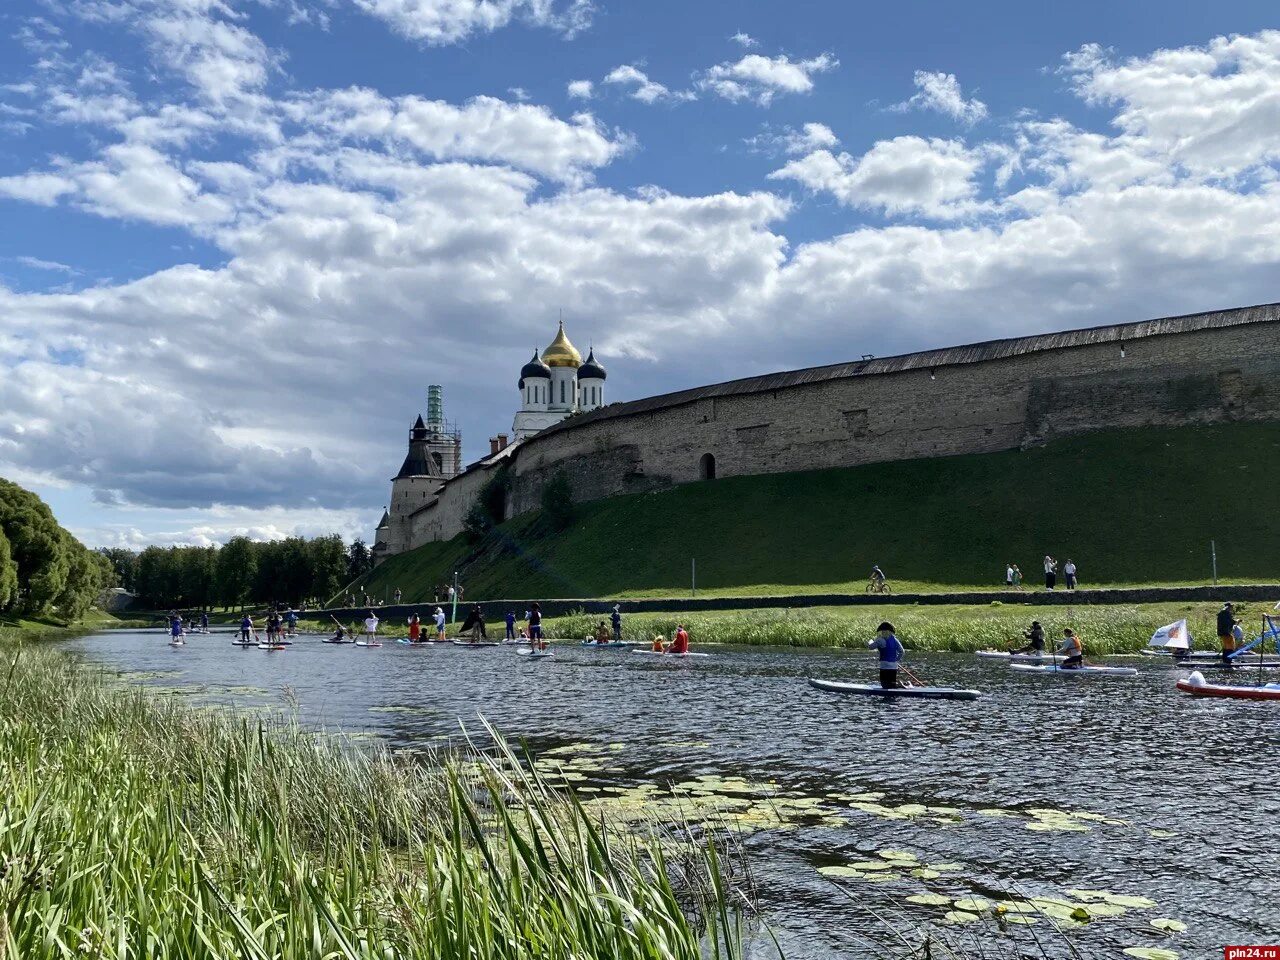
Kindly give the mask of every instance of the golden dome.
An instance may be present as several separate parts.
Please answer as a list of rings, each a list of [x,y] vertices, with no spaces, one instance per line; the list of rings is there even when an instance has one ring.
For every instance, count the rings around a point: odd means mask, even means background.
[[[564,331],[563,321],[561,321],[558,332],[555,338],[542,355],[543,362],[552,367],[568,367],[577,368],[582,365],[582,358],[579,352],[568,339]]]

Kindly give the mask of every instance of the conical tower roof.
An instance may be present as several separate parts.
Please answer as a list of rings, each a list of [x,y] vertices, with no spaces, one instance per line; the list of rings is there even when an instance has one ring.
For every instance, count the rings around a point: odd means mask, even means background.
[[[408,453],[395,479],[411,477],[438,477],[443,479],[441,469],[430,453],[428,445],[429,432],[420,414],[411,429]]]
[[[579,352],[568,339],[565,333],[563,321],[560,321],[558,332],[555,338],[542,354],[542,361],[551,367],[569,367],[576,368],[582,365],[582,358]]]

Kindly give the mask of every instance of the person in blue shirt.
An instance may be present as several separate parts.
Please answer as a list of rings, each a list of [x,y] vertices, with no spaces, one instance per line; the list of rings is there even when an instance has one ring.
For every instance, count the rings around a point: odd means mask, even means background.
[[[297,613],[291,608],[286,615],[285,620],[288,626],[288,633],[291,635],[295,634],[298,621]]]
[[[207,633],[209,628],[209,617],[207,612],[202,612],[200,621],[202,632]]]
[[[898,670],[905,650],[896,636],[894,625],[886,621],[878,625],[876,638],[868,642],[868,647],[879,651],[879,675],[881,688],[892,689],[902,686],[898,678]]]
[[[172,639],[176,641],[183,639],[183,620],[180,614],[174,614],[171,620],[170,626]]]
[[[620,613],[619,605],[615,604],[611,614],[611,620],[613,636],[613,642],[618,643],[622,643],[622,619]]]
[[[240,626],[241,642],[249,642],[253,629],[253,622],[250,616],[246,614],[242,618]]]
[[[505,640],[512,640],[516,639],[515,625],[516,621],[516,617],[514,611],[509,610],[505,616],[505,627],[506,625],[505,636]]]

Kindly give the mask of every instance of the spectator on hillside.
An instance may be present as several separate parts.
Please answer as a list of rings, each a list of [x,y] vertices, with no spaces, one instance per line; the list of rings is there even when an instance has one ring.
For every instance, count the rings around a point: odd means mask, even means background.
[[[1006,589],[1012,589],[1014,585],[1014,580],[1015,572],[1012,563],[1007,563],[1006,568],[1006,577],[1005,581]]]
[[[459,602],[463,602],[465,593],[465,587],[460,583],[457,587],[457,598]]]
[[[1023,585],[1023,576],[1021,571],[1017,564],[1012,564],[1013,574],[1013,583],[1014,589],[1021,590]]]
[[[394,592],[394,601],[397,605],[401,602],[402,594],[401,590],[398,587]]]
[[[448,585],[446,595],[447,602],[452,603],[455,597],[455,589],[453,585]]]
[[[1047,590],[1053,590],[1056,585],[1057,571],[1058,565],[1056,560],[1047,554],[1044,559],[1045,586]]]
[[[1077,583],[1077,568],[1072,559],[1068,558],[1063,568],[1067,590],[1075,590]]]

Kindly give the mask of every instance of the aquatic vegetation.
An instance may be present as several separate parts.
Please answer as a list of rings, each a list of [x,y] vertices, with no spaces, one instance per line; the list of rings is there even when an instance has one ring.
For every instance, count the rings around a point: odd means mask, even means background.
[[[1179,960],[1179,954],[1173,950],[1149,947],[1131,947],[1123,950],[1124,955],[1142,960]]]
[[[1181,921],[1175,919],[1163,918],[1158,918],[1151,921],[1151,925],[1158,930],[1175,933],[1180,932],[1185,932],[1187,929],[1187,925]]]
[[[52,650],[21,651],[0,696],[0,813],[0,955],[42,960],[81,954],[107,959],[209,957],[433,960],[444,955],[504,960],[540,957],[603,956],[637,960],[739,958],[741,891],[728,886],[719,851],[712,843],[620,828],[547,782],[496,738],[487,752],[438,757],[433,765],[401,761],[379,748],[357,749],[346,739],[309,735],[281,719],[259,723],[234,712],[193,710],[181,699],[108,683]]]

